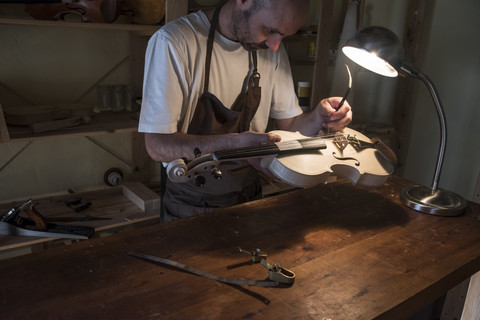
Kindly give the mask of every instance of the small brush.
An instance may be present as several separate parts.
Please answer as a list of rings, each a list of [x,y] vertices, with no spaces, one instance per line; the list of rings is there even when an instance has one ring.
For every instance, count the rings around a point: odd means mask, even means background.
[[[349,82],[348,87],[342,99],[339,104],[335,109],[336,111],[340,109],[344,103],[346,99],[350,92],[352,85],[352,78],[351,73],[349,69],[348,65],[345,65],[348,73],[349,78]]]

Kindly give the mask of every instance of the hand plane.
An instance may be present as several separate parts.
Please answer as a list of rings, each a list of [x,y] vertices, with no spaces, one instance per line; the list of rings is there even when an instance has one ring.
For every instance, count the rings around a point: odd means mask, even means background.
[[[0,234],[7,235],[15,235],[41,237],[66,238],[83,239],[87,239],[93,236],[95,232],[95,228],[84,226],[64,225],[48,222],[35,208],[31,199],[19,204],[6,213],[0,216]],[[22,211],[26,213],[27,217],[19,216]]]

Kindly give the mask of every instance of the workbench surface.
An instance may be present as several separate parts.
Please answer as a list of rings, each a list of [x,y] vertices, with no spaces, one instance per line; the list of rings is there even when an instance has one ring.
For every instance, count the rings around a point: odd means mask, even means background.
[[[400,204],[399,193],[408,182],[396,177],[391,177],[381,188],[360,188],[343,181],[288,193],[224,209],[214,213],[165,224],[158,224],[102,238],[95,238],[78,243],[0,262],[0,311],[2,319],[297,319],[404,319],[442,295],[448,290],[480,270],[480,204],[469,203],[466,214],[458,217],[436,217],[416,212]],[[128,255],[131,250],[180,262],[218,276],[241,279],[266,280],[268,272],[262,265],[250,262],[249,256],[238,251],[238,247],[250,251],[258,248],[267,253],[269,263],[276,263],[296,273],[295,283],[291,286],[267,287],[229,285]]]

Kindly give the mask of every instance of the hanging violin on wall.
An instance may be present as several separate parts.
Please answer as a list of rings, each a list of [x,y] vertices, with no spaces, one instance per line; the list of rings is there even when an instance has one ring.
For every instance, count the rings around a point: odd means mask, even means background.
[[[205,155],[201,155],[187,163],[182,159],[178,159],[169,163],[166,171],[170,180],[179,183],[194,180],[197,185],[201,185],[205,180],[204,175],[211,174],[217,178],[221,178],[221,171],[218,167],[222,161],[257,158],[261,158],[261,166],[267,169],[280,180],[291,185],[299,187],[310,187],[327,182],[328,178],[332,175],[348,179],[354,184],[369,186],[379,186],[384,184],[389,175],[393,173],[397,159],[392,150],[377,138],[371,140],[362,134],[347,127],[343,132],[338,132],[324,136],[312,137],[307,137],[297,132],[293,132],[277,130],[271,132],[281,136],[281,141],[276,143],[218,151]]]

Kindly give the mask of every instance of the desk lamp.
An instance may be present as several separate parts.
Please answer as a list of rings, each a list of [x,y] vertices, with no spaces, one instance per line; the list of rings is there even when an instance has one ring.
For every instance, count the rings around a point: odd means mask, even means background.
[[[408,76],[421,80],[428,88],[435,105],[440,123],[441,139],[439,152],[432,187],[422,186],[410,186],[401,191],[401,199],[403,204],[415,210],[428,214],[444,216],[455,216],[463,213],[467,203],[462,197],[452,192],[438,188],[438,183],[444,157],[446,144],[446,122],[444,112],[437,92],[430,78],[425,75],[404,56],[404,51],[397,36],[391,30],[377,26],[371,26],[358,31],[352,39],[348,40],[342,50],[347,57],[361,66],[371,71],[387,77]]]

